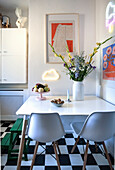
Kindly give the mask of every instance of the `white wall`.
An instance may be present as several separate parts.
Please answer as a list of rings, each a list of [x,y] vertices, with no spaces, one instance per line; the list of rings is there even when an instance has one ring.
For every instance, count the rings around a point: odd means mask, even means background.
[[[99,56],[98,54],[96,58],[97,68],[97,80],[96,84],[97,90],[97,95],[101,96],[104,99],[114,104],[115,104],[115,81],[109,80],[103,80],[102,77],[102,54],[103,56],[102,49],[105,47],[114,43],[115,43],[115,38],[113,38],[113,39],[109,41],[105,44],[103,46],[100,51]],[[109,33],[108,30],[105,25],[105,13],[107,5],[110,1],[110,0],[96,0],[96,41],[102,41],[114,35],[115,35],[115,25],[112,33]],[[111,0],[112,1],[114,2],[115,5],[115,0]]]
[[[29,44],[28,73],[29,79],[28,83],[29,87],[29,94],[32,94],[31,90],[35,83],[39,82],[43,82],[41,78],[44,71],[45,71],[51,68],[55,68],[59,73],[61,76],[59,80],[54,82],[46,82],[48,83],[51,90],[50,95],[66,95],[67,88],[68,89],[69,89],[71,93],[72,89],[72,85],[73,83],[69,78],[63,71],[64,71],[63,65],[61,64],[45,64],[45,42],[46,44],[45,35],[45,15],[49,13],[79,13],[80,15],[80,51],[84,50],[86,54],[90,54],[92,51],[95,45],[96,39],[95,34],[96,36],[95,27],[96,27],[95,22],[95,0],[86,0],[88,1],[82,0],[57,0],[34,0],[30,0],[29,7]],[[95,72],[94,72],[89,76],[88,76],[84,82],[85,86],[85,94],[95,94],[96,92],[96,87]]]

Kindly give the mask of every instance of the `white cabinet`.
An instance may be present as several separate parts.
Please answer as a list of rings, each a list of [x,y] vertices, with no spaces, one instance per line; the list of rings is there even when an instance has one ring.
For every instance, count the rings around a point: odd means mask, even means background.
[[[2,78],[2,83],[22,83],[26,83],[26,79],[27,57],[27,36],[26,29],[24,28],[19,29],[15,28],[3,28],[1,32],[2,32],[2,53],[1,58],[2,72],[1,70]]]
[[[0,28],[0,84],[2,80],[2,33]]]

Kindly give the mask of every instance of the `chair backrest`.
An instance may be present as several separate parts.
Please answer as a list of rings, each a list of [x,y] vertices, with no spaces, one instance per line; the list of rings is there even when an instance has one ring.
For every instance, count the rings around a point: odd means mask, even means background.
[[[58,113],[32,113],[30,117],[29,129],[28,130],[28,135],[31,139],[41,142],[51,142],[56,141],[61,138],[61,137],[65,135],[65,133],[60,117]]]
[[[95,112],[93,113],[89,116],[88,117],[85,122],[81,131],[79,135],[88,140],[91,140],[96,142],[96,141],[98,142],[106,140],[110,138],[115,135],[115,111],[111,112]]]

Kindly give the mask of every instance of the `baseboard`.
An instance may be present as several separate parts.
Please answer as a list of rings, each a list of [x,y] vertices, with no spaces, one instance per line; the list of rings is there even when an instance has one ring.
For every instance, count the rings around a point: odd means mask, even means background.
[[[20,118],[24,116],[12,115],[1,115],[1,120],[8,120],[6,121],[11,120],[9,121],[16,120],[18,118]]]

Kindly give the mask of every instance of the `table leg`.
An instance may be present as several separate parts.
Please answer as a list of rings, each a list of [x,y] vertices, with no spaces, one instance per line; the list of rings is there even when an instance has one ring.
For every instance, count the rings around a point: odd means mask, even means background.
[[[17,166],[17,170],[20,170],[22,157],[24,145],[25,138],[25,134],[27,123],[27,117],[25,114],[23,120],[22,134],[19,150],[19,153]]]

